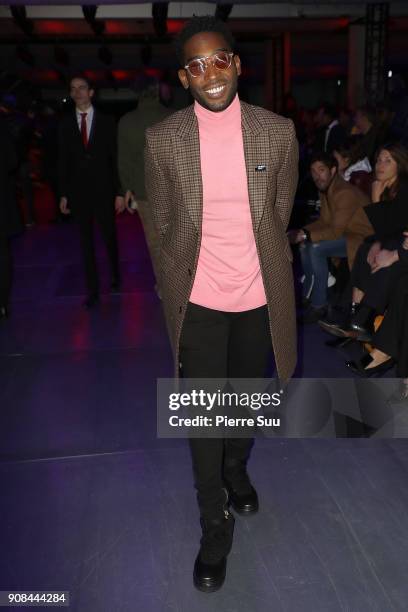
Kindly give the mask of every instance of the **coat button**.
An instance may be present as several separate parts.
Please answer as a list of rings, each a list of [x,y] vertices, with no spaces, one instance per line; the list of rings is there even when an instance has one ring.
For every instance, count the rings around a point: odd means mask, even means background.
[[[182,311],[182,306],[180,306],[179,308],[179,312],[181,315]]]
[[[191,268],[188,268],[188,272],[189,276],[192,276],[192,273]]]

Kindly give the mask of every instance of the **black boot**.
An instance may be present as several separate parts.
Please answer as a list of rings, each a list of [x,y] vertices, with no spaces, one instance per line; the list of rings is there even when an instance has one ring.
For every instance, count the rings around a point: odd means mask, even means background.
[[[236,512],[243,515],[249,515],[254,514],[258,511],[259,505],[257,493],[250,481],[246,467],[246,461],[226,458],[224,462],[224,482],[227,489],[230,503]]]
[[[368,342],[372,340],[372,337],[374,333],[374,323],[376,312],[373,308],[364,304],[361,304],[356,313],[352,318],[350,327],[351,331],[357,333],[356,339],[360,341]]]
[[[351,317],[349,323],[347,322],[343,325],[332,324],[321,321],[318,323],[324,330],[338,337],[353,339],[364,342],[371,342],[374,331],[374,321],[376,314],[374,309],[364,304],[354,305],[353,303],[351,310]]]
[[[202,533],[201,544],[199,553],[195,561],[193,577],[194,585],[198,590],[205,592],[213,592],[221,588],[224,582],[226,574],[227,556],[231,550],[233,538],[233,533],[235,520],[232,514],[225,508],[221,515],[213,518],[200,518]]]
[[[327,332],[337,337],[344,338],[347,332],[349,332],[351,324],[359,309],[359,304],[352,302],[347,311],[342,314],[342,316],[337,315],[333,317],[329,316],[324,319],[318,321],[319,326]]]

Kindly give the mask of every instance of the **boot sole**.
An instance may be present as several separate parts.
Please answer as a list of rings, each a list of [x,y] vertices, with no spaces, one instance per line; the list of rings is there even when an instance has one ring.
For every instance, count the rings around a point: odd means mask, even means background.
[[[213,586],[209,586],[202,584],[194,577],[194,578],[193,582],[196,589],[202,592],[209,593],[215,592],[219,590],[223,585],[225,581],[225,576],[221,583]]]
[[[255,508],[248,510],[242,509],[235,506],[234,504],[230,503],[230,505],[236,513],[242,516],[248,516],[257,514],[259,510],[259,506],[258,506]]]

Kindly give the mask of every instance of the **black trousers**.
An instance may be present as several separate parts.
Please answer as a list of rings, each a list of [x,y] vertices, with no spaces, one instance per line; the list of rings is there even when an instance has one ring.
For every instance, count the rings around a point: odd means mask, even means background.
[[[404,267],[398,262],[373,274],[367,260],[368,253],[372,244],[363,243],[358,250],[351,274],[351,278],[352,286],[357,288],[364,292],[364,297],[362,303],[371,308],[380,314],[385,312],[391,296],[398,280],[404,272]]]
[[[119,279],[119,268],[118,251],[115,218],[114,214],[94,214],[90,211],[89,213],[83,213],[77,219],[79,225],[80,239],[82,254],[85,270],[87,289],[90,294],[95,294],[99,292],[99,281],[95,255],[94,234],[94,220],[97,223],[107,250],[111,271],[112,277]]]
[[[12,259],[10,246],[8,237],[5,233],[0,231],[0,307],[9,305],[8,304],[12,280]]]
[[[408,275],[401,277],[392,296],[383,321],[379,329],[375,335],[372,344],[381,351],[393,357],[397,360],[397,377],[408,378]]]
[[[271,341],[267,306],[236,313],[217,311],[189,303],[182,330],[180,342],[180,359],[182,376],[186,378],[262,378],[265,374],[271,349]],[[211,438],[190,438],[190,447],[192,458],[194,479],[201,516],[209,518],[220,516],[225,500],[225,494],[223,490],[223,460],[232,459],[247,462],[254,442],[252,438],[217,439]]]

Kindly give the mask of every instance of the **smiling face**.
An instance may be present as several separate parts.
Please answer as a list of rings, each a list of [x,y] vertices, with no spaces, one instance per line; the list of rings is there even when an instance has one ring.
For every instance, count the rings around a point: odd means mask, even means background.
[[[213,63],[208,62],[204,74],[194,78],[184,67],[177,72],[184,89],[189,88],[194,99],[202,106],[210,111],[217,112],[225,110],[231,103],[236,96],[238,77],[241,73],[241,66],[239,57],[234,54],[229,68],[222,70],[218,69]],[[221,51],[231,51],[222,34],[215,32],[201,32],[188,39],[184,46],[184,59],[186,65],[195,58],[207,58]]]
[[[396,179],[398,175],[398,167],[397,163],[393,158],[390,152],[386,149],[382,149],[379,154],[377,160],[375,167],[375,173],[378,180],[384,181],[389,181],[390,183]]]

